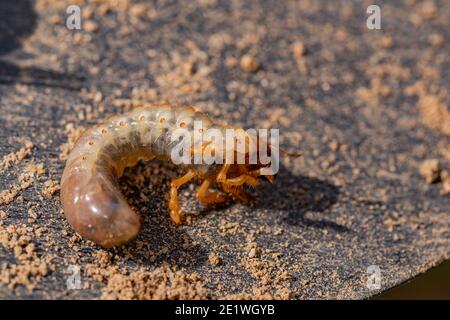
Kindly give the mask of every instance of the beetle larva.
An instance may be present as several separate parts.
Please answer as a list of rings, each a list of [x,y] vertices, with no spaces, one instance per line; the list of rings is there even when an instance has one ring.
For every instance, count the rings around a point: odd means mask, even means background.
[[[183,128],[190,131],[194,130],[194,121],[201,121],[202,127],[198,130],[201,135],[206,129],[224,130],[223,126],[216,125],[209,117],[189,106],[160,104],[136,108],[124,115],[114,116],[102,123],[84,132],[69,155],[61,182],[61,200],[64,212],[69,222],[80,235],[106,247],[111,247],[123,244],[135,237],[141,228],[140,218],[127,203],[119,188],[118,179],[122,174],[125,167],[133,166],[140,160],[150,160],[155,158],[167,161],[171,159],[171,154],[174,144],[172,136],[175,129]],[[228,195],[243,201],[249,200],[243,189],[244,184],[255,186],[258,178],[261,174],[260,169],[267,166],[259,163],[253,164],[234,164],[225,161],[221,164],[201,165],[185,165],[187,173],[180,178],[173,180],[171,184],[169,206],[171,219],[177,224],[182,221],[178,201],[178,188],[195,177],[203,181],[197,193],[198,200],[205,204],[216,204],[226,201]],[[223,192],[207,191],[215,182],[222,187]],[[271,181],[272,175],[265,175]],[[192,151],[193,155],[198,151]]]

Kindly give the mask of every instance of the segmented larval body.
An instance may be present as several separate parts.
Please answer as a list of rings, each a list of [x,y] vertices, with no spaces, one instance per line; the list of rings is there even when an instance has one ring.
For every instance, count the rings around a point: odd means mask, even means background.
[[[64,212],[69,222],[79,234],[105,247],[111,247],[125,243],[137,235],[141,227],[140,218],[131,208],[120,191],[117,178],[121,176],[125,167],[133,166],[141,159],[149,160],[154,158],[165,159],[170,159],[172,148],[175,142],[171,142],[173,129],[182,128],[193,130],[193,121],[201,121],[204,129],[215,126],[211,120],[205,114],[195,111],[191,106],[176,106],[164,104],[137,108],[126,114],[112,117],[101,124],[86,131],[76,143],[68,158],[61,182],[61,199]]]

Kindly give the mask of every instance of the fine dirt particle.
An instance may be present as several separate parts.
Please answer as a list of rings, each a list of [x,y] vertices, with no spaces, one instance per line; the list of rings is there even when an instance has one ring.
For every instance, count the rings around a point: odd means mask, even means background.
[[[3,265],[0,274],[0,281],[5,284],[7,284],[8,288],[13,289],[17,287],[15,286],[21,285],[25,286],[29,291],[32,291],[37,283],[42,280],[42,278],[47,276],[49,272],[49,263],[48,259],[34,258],[30,260],[25,260],[18,264],[7,264]],[[25,249],[25,255],[32,256],[31,250],[29,246]],[[21,251],[21,247],[18,246],[14,249],[20,249],[17,251]]]
[[[294,42],[290,47],[298,69],[302,74],[307,74],[307,66],[305,56],[307,52],[305,46],[302,42]]]
[[[393,90],[388,86],[383,83],[381,78],[373,78],[370,82],[370,88],[361,87],[356,91],[356,95],[360,98],[364,100],[368,103],[375,106],[379,105],[380,97],[386,97],[390,95]]]
[[[251,248],[248,254],[249,259],[250,258],[252,258],[256,257],[257,252],[256,249],[257,248]]]
[[[438,159],[429,159],[427,160],[426,160],[420,165],[419,170],[420,174],[425,178],[427,183],[430,184],[436,182],[440,180],[441,169],[440,164]]]
[[[242,56],[240,62],[240,67],[242,71],[252,73],[250,72],[255,72],[259,70],[261,66],[259,62],[257,61],[255,57],[249,54],[246,54]]]
[[[386,48],[392,48],[394,44],[394,41],[392,36],[391,35],[387,35],[383,37],[381,43],[382,41],[382,45]]]
[[[444,37],[441,34],[435,33],[428,35],[428,40],[430,44],[436,47],[442,47],[445,41]]]
[[[10,153],[3,157],[0,161],[0,172],[2,172],[14,165],[16,165],[21,162],[21,161],[32,153],[33,146],[33,142],[26,142],[25,146],[20,149],[19,151]]]
[[[445,170],[441,172],[442,187],[442,191],[444,195],[450,194],[450,172]]]
[[[31,292],[37,283],[49,274],[49,272],[54,270],[54,265],[52,261],[53,257],[50,255],[42,254],[37,252],[35,243],[33,242],[34,234],[34,228],[23,224],[19,225],[10,224],[6,226],[4,221],[7,215],[4,211],[0,211],[0,245],[11,250],[14,254],[17,263],[5,263],[1,265],[0,272],[0,283],[6,284],[8,288],[13,289],[20,285],[24,286]]]
[[[217,253],[213,252],[214,253],[210,253],[208,257],[209,261],[212,266],[217,266],[221,264],[222,262],[222,260]]]
[[[60,187],[59,182],[58,182],[54,180],[48,180],[44,182],[44,189],[42,190],[42,194],[47,197],[51,198],[53,194],[59,190],[60,190]]]
[[[418,102],[418,107],[420,111],[423,122],[430,127],[434,129],[439,130],[448,135],[450,135],[450,112],[447,106],[439,97],[431,95],[424,95],[426,96],[421,96]]]
[[[136,17],[143,18],[141,17],[149,16],[151,17],[155,15],[154,9],[146,3],[139,3],[131,6],[130,10],[130,14]]]
[[[86,20],[83,26],[83,27],[85,31],[90,32],[94,32],[98,30],[98,25],[95,21],[91,20]]]
[[[140,269],[128,275],[122,275],[118,274],[114,275],[109,279],[106,287],[101,297],[103,299],[143,299],[147,300],[152,299],[205,299],[210,297],[210,294],[203,284],[200,278],[197,274],[187,274],[181,271],[173,271],[166,265],[164,265],[152,271]]]
[[[44,165],[42,163],[38,164],[31,163],[26,166],[23,171],[18,178],[18,183],[6,190],[0,191],[0,205],[8,204],[14,200],[14,198],[18,196],[20,192],[30,187],[35,181],[38,177],[45,173]]]
[[[294,56],[299,59],[306,54],[306,50],[304,44],[300,42],[296,42],[291,45],[291,49],[293,53]]]
[[[283,268],[280,263],[276,254],[272,257],[267,256],[263,258],[250,257],[241,259],[241,264],[258,282],[258,286],[254,286],[252,289],[254,295],[253,299],[290,299],[293,293],[289,286],[292,278],[287,271],[283,271]]]
[[[85,130],[85,128],[81,127],[75,128],[73,124],[71,123],[66,125],[65,130],[66,135],[67,133],[67,142],[61,145],[60,148],[60,154],[59,159],[62,160],[67,160],[67,158],[71,151],[75,145],[76,141],[80,138],[82,134]]]

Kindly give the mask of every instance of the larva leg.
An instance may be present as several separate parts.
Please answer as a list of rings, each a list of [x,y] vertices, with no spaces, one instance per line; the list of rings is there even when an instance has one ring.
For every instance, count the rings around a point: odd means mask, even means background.
[[[211,184],[211,180],[210,179],[206,179],[202,184],[199,189],[197,193],[197,197],[199,201],[205,204],[217,204],[224,203],[227,199],[227,197],[219,192],[213,191],[208,192],[208,188],[209,189]]]
[[[274,176],[272,175],[265,175],[264,177],[272,184],[274,180]]]
[[[248,172],[248,174],[255,178],[261,176],[262,176],[261,171],[261,169],[258,169]],[[274,176],[272,175],[262,175],[271,183],[273,183],[274,179]]]
[[[262,176],[266,179],[271,183],[273,183],[274,179],[274,176],[272,175],[262,175],[261,170],[262,169],[258,169],[251,171],[247,172],[243,172],[255,178]]]
[[[185,175],[179,178],[172,181],[171,184],[170,197],[169,204],[170,216],[173,222],[179,225],[182,221],[182,216],[180,212],[179,204],[178,199],[178,188],[189,181],[196,176],[195,172],[191,170],[189,170]]]

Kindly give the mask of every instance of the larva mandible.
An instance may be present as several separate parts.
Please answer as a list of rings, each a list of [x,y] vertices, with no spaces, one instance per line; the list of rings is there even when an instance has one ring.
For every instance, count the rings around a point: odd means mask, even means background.
[[[104,247],[110,247],[122,245],[135,237],[141,228],[140,218],[127,203],[119,188],[118,179],[122,174],[125,167],[133,166],[140,160],[148,160],[155,159],[170,160],[173,143],[171,136],[174,129],[181,128],[193,130],[193,121],[201,121],[203,127],[200,131],[212,128],[224,131],[224,127],[216,124],[206,115],[189,106],[164,104],[155,104],[136,108],[126,114],[111,117],[104,122],[84,132],[76,143],[67,160],[61,181],[61,200],[65,215],[69,222],[80,235]],[[226,162],[223,164],[201,165],[185,165],[187,173],[180,178],[173,180],[171,184],[169,206],[171,220],[177,224],[182,221],[178,201],[178,188],[195,177],[203,182],[197,193],[198,200],[205,204],[218,204],[226,201],[228,196],[244,201],[249,199],[242,187],[246,184],[255,186],[261,173],[259,169],[268,165],[259,164],[235,164]],[[224,192],[208,190],[215,183],[219,184]],[[264,176],[270,181],[274,177]]]

